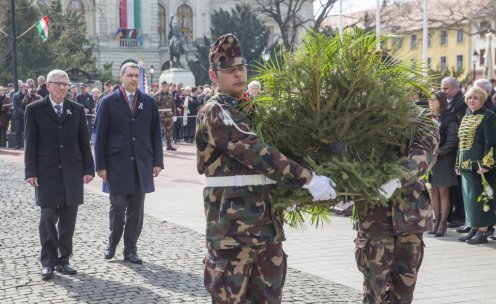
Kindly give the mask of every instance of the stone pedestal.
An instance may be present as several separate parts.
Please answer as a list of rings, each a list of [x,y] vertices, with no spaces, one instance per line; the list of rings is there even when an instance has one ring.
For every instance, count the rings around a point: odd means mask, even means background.
[[[189,70],[181,68],[169,68],[171,69],[163,70],[161,74],[159,80],[159,86],[162,81],[166,80],[168,84],[172,82],[176,84],[180,82],[184,83],[183,84],[183,88],[187,86],[191,87],[195,86],[195,78],[192,72]]]

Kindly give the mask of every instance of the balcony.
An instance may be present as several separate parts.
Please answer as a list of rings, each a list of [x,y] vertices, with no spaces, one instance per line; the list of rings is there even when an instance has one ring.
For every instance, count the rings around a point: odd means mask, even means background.
[[[141,46],[138,39],[120,39],[119,42],[119,46],[123,48],[140,48]]]

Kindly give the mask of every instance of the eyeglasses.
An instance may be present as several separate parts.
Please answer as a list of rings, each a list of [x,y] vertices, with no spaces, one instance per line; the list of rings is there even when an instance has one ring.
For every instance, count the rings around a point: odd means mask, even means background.
[[[59,82],[49,82],[49,83],[54,85],[60,87],[66,88],[69,87],[69,83]]]
[[[226,74],[233,74],[236,72],[244,72],[247,70],[247,66],[242,64],[243,65],[238,65],[223,69],[220,69],[219,67],[218,71],[219,71]]]

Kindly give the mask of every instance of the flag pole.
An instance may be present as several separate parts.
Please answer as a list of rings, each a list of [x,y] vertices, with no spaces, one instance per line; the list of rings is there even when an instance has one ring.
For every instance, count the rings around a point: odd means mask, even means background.
[[[16,13],[15,0],[11,0],[11,12],[12,18],[11,16],[12,32],[12,42],[13,64],[13,79],[15,91],[19,91],[18,80],[17,59],[17,40],[16,35],[17,37],[16,30]]]
[[[16,38],[18,39],[20,38],[36,26],[40,20],[39,20],[36,22],[30,27],[25,31],[18,37]]]
[[[32,29],[35,27],[38,22],[37,22],[34,24],[24,32],[22,34],[17,37],[17,39],[19,39]]]

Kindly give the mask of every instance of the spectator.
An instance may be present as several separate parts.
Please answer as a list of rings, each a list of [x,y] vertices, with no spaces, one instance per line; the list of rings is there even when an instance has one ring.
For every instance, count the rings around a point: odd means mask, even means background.
[[[256,81],[251,81],[248,85],[248,91],[247,89],[249,95],[253,97],[257,97],[260,93],[261,91],[261,86],[260,82]]]
[[[18,92],[14,94],[13,100],[13,104],[14,112],[13,119],[15,135],[15,144],[14,149],[20,149],[23,145],[24,120],[25,106],[22,101],[28,92],[28,85],[23,83],[22,83]]]
[[[453,77],[446,77],[441,82],[441,89],[448,99],[448,112],[456,114],[459,125],[465,113],[468,106],[465,103],[463,93],[461,92],[459,82]],[[452,228],[461,226],[465,224],[465,213],[461,186],[461,180],[458,176],[458,185],[450,187],[450,199],[451,203],[450,212],[448,219],[449,222],[448,227]],[[468,227],[464,227],[457,230],[459,232],[467,231]]]
[[[76,102],[84,107],[84,110],[87,118],[88,134],[91,134],[91,132],[93,121],[93,117],[95,105],[95,103],[91,94],[89,94],[88,89],[89,91],[89,86],[85,84],[81,84],[80,88],[80,92],[76,97]]]
[[[486,92],[481,88],[474,86],[466,92],[465,99],[469,109],[460,126],[459,137],[460,140],[456,166],[462,178],[463,199],[465,206],[467,227],[472,227],[467,236],[459,238],[460,241],[465,241],[469,244],[476,244],[487,243],[488,231],[488,226],[496,224],[496,203],[493,197],[482,196],[482,200],[478,200],[486,189],[483,183],[483,176],[487,181],[489,186],[495,189],[496,185],[496,175],[494,155],[494,149],[496,146],[496,114],[489,110],[483,106],[487,98]]]
[[[37,80],[38,82],[38,87],[37,91],[38,95],[39,95],[43,98],[47,95],[49,94],[46,83],[46,80],[44,76],[39,76]]]
[[[0,87],[0,147],[6,147],[7,145],[7,132],[10,120],[10,112],[11,106],[10,97],[7,96],[8,89],[1,86]]]
[[[436,237],[443,237],[447,229],[447,219],[450,207],[449,188],[451,186],[457,185],[458,183],[455,171],[455,162],[458,143],[458,124],[456,115],[447,110],[447,99],[444,93],[437,91],[431,97],[429,101],[429,107],[434,113],[436,118],[440,124],[439,129],[440,137],[437,160],[429,176],[431,187],[431,200],[434,212],[435,222],[432,230],[427,233],[431,234],[435,234]]]
[[[486,79],[479,79],[474,82],[474,86],[476,86],[482,89],[486,92],[487,96],[487,98],[483,106],[492,111],[492,112],[496,112],[496,105],[493,101],[493,97],[492,99],[493,93],[493,87],[491,82]]]
[[[181,101],[180,109],[182,110],[182,124],[183,122],[182,129],[182,137],[180,133],[180,135],[184,140],[185,142],[192,143],[194,138],[195,130],[196,117],[198,109],[198,101],[197,97],[193,95],[191,87],[187,86],[184,90],[184,95]]]

